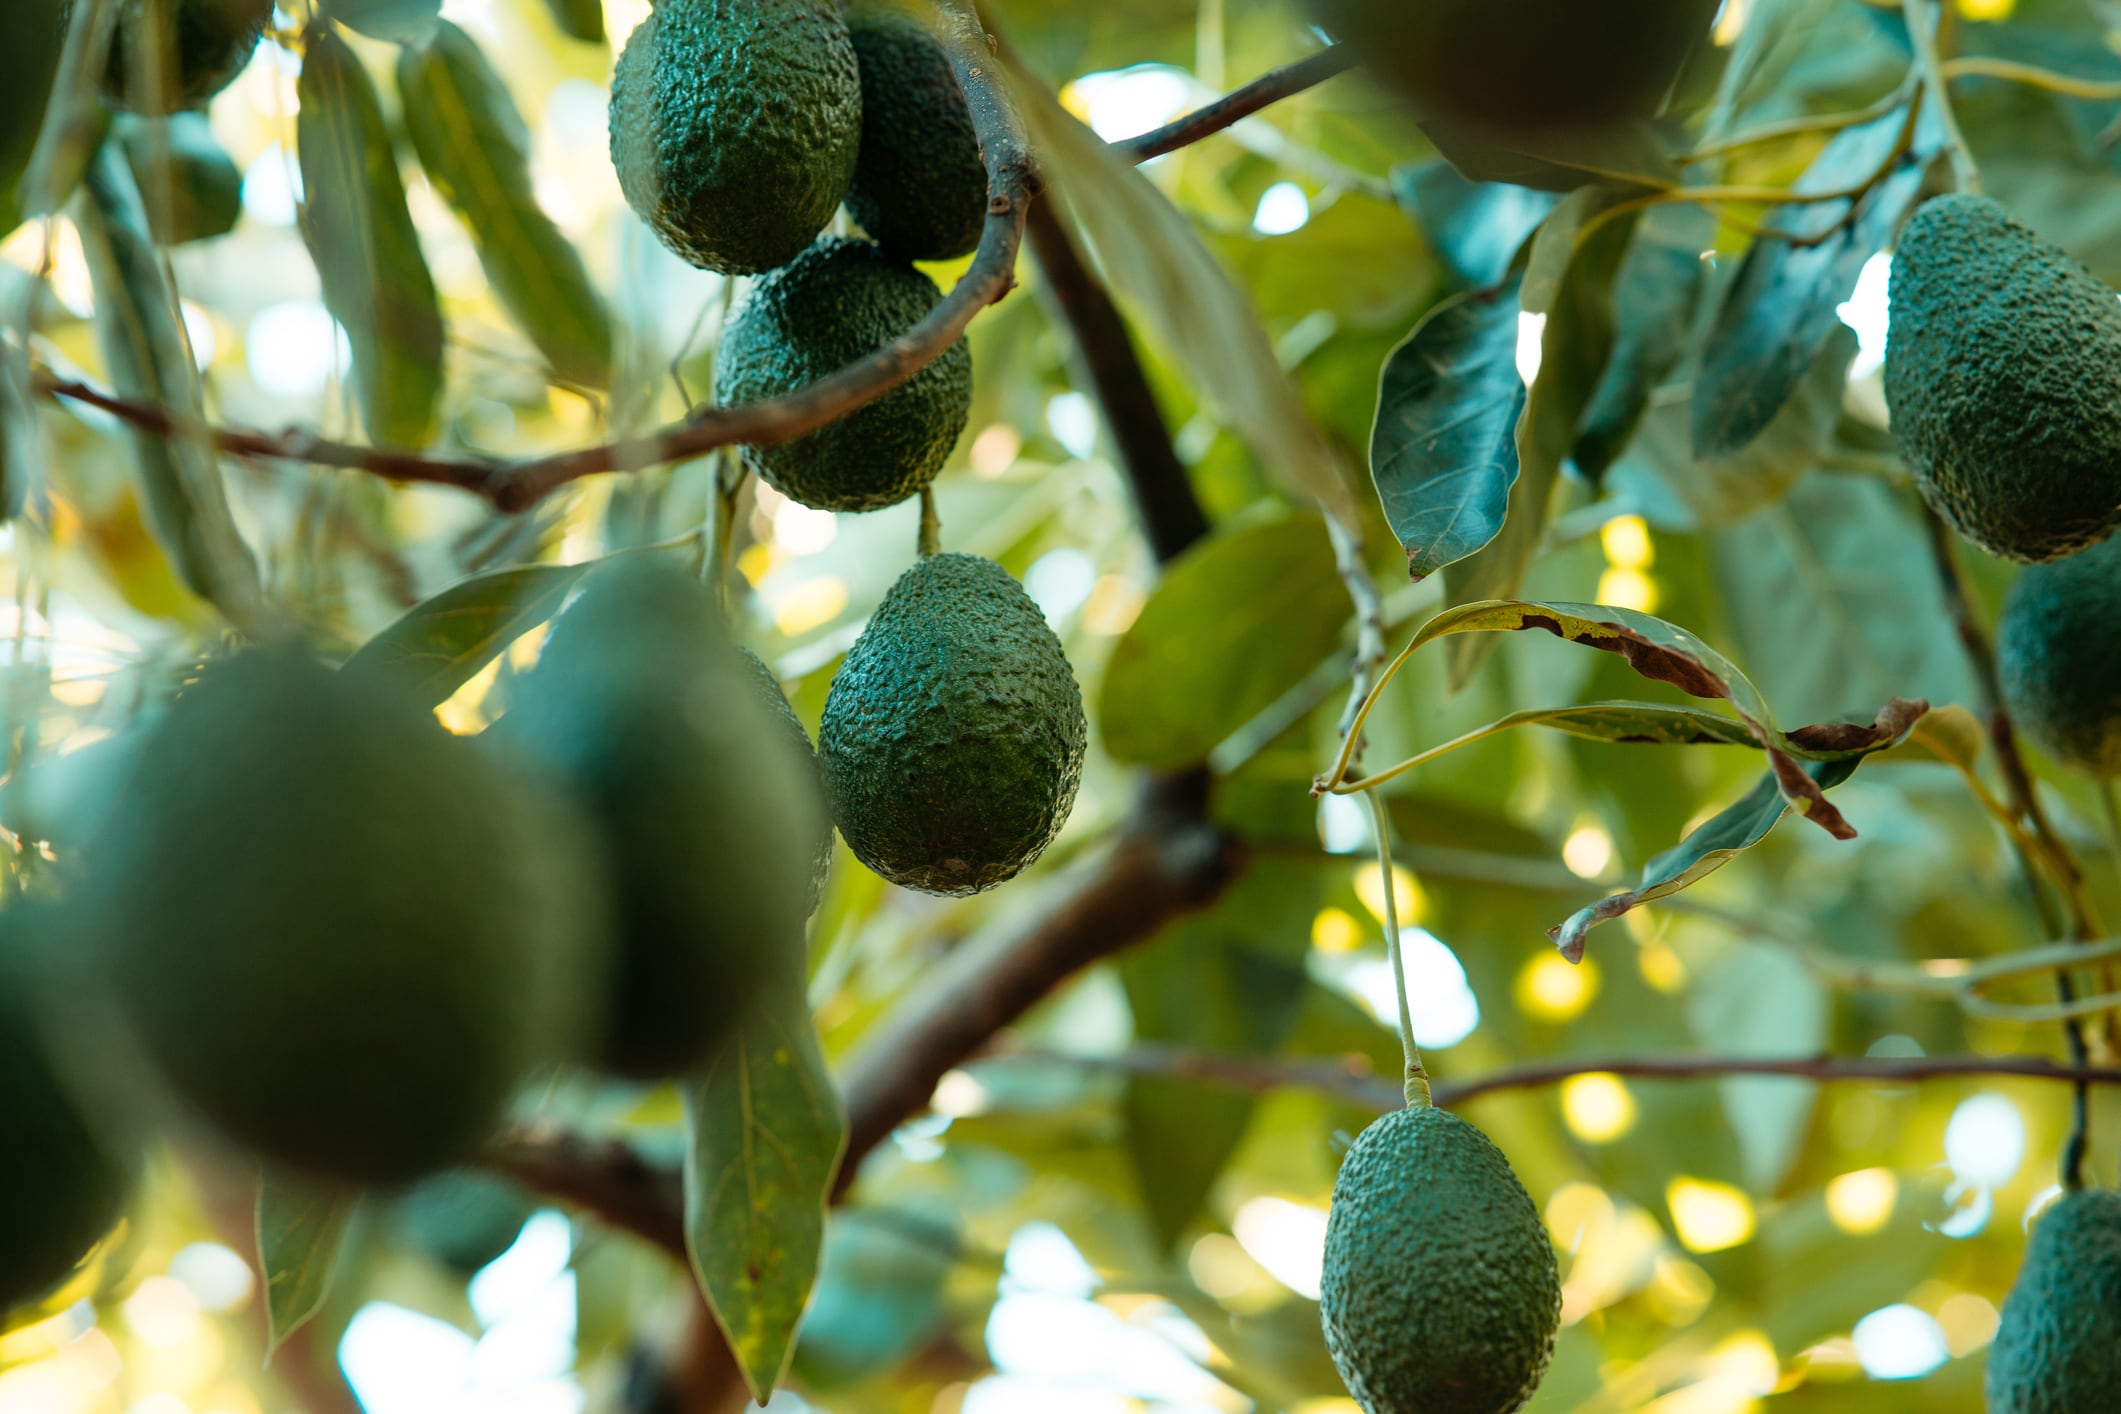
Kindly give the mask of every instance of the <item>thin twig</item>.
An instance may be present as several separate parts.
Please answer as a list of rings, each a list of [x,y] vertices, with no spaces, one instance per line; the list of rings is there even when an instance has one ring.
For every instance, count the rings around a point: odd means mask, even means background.
[[[2121,81],[2101,81],[2063,74],[2030,65],[1997,58],[1968,56],[1955,58],[1941,64],[1941,70],[1947,79],[1970,77],[1989,77],[2031,86],[2070,97],[2092,101],[2121,101]]]
[[[1335,45],[1294,63],[1276,69],[1209,104],[1166,125],[1113,145],[1133,160],[1140,163],[1201,141],[1284,99],[1311,88],[1353,67],[1357,61],[1345,45]]]
[[[1980,174],[1970,146],[1957,120],[1950,95],[1949,86],[1938,52],[1938,32],[1948,8],[1946,0],[1928,0],[1941,17],[1936,25],[1925,19],[1923,11],[1926,0],[1900,0],[1915,59],[1929,101],[1935,106],[1939,120],[1944,130],[1958,189],[1969,194],[1979,194],[1982,189]]]

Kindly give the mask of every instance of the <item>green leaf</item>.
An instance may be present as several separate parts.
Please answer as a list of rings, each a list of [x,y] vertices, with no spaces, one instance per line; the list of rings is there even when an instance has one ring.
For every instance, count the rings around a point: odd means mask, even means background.
[[[1687,992],[1687,1023],[1702,1047],[1742,1057],[1802,1057],[1823,1054],[1828,1048],[1829,1001],[1822,981],[1796,952],[1786,949],[1739,942],[1698,975]],[[1729,1077],[1718,1082],[1724,1109],[1739,1146],[1748,1188],[1760,1194],[1779,1190],[1803,1141],[1818,1087],[1810,1081],[1773,1077]]]
[[[261,1172],[256,1207],[256,1242],[265,1288],[268,1329],[268,1358],[288,1338],[317,1314],[328,1297],[342,1237],[359,1199],[347,1190],[327,1189],[282,1171],[267,1169]]]
[[[1469,120],[1436,118],[1421,123],[1422,131],[1451,165],[1469,181],[1502,183],[1549,191],[1569,191],[1595,183],[1659,191],[1677,185],[1677,173],[1658,131],[1645,121],[1624,122],[1604,127],[1559,127],[1535,134],[1500,130]]]
[[[1499,533],[1519,469],[1516,430],[1526,402],[1526,389],[1516,366],[1520,312],[1515,284],[1497,290],[1473,292],[1445,303],[1424,320],[1386,360],[1371,451],[1372,474],[1388,522],[1408,554],[1410,577],[1417,581],[1485,547]]]
[[[1475,288],[1493,287],[1506,279],[1520,251],[1560,200],[1556,195],[1510,184],[1470,182],[1445,162],[1434,162],[1423,166],[1396,168],[1391,177],[1395,197],[1414,216],[1458,281]]]
[[[1176,923],[1151,945],[1126,954],[1119,965],[1138,1040],[1173,1044],[1194,1050],[1233,1054],[1273,1052],[1287,1038],[1303,1006],[1307,981],[1303,963],[1312,920],[1321,902],[1320,873],[1310,861],[1257,861],[1211,912]],[[1225,1087],[1145,1075],[1130,1080],[1124,1107],[1128,1147],[1151,1221],[1167,1249],[1180,1242],[1243,1136],[1255,1105],[1252,1097]]]
[[[370,38],[402,44],[424,43],[432,36],[439,22],[442,0],[321,0],[318,9],[321,18],[337,21]]]
[[[1589,930],[1639,907],[1687,889],[1763,840],[1790,808],[1789,786],[1782,771],[1768,771],[1746,796],[1686,836],[1678,845],[1648,861],[1637,889],[1617,894],[1577,912],[1550,933],[1558,949],[1573,962],[1581,958]],[[1823,803],[1825,788],[1839,784],[1855,771],[1857,760],[1818,763],[1801,769]]]
[[[116,30],[121,0],[84,0],[69,11],[56,74],[45,80],[50,103],[38,103],[43,116],[26,167],[13,191],[13,207],[4,212],[10,230],[16,217],[28,219],[56,212],[73,194],[101,142],[108,124],[108,112],[101,99],[101,84]],[[46,0],[11,0],[12,23],[37,24],[54,17]],[[44,65],[39,42],[22,44],[22,57],[32,68],[26,86],[32,92]],[[14,49],[12,24],[9,33],[8,51]],[[0,192],[0,206],[7,206],[7,192]]]
[[[753,1394],[764,1404],[786,1369],[819,1266],[827,1204],[847,1141],[846,1120],[799,986],[788,986],[757,1007],[715,1061],[683,1090],[689,1141],[685,1171],[686,1236],[693,1265],[704,1294]]]
[[[599,389],[610,386],[612,334],[608,313],[575,248],[537,204],[531,179],[529,134],[505,84],[469,35],[445,20],[427,45],[402,49],[396,70],[407,130],[429,178],[465,221],[497,295],[564,381]]]
[[[524,633],[552,617],[568,594],[592,564],[564,566],[533,565],[500,571],[467,580],[415,607],[360,648],[345,664],[343,671],[387,678],[426,706],[439,706]]]
[[[443,328],[436,292],[409,213],[394,150],[371,78],[353,51],[326,24],[309,29],[298,91],[297,142],[305,193],[301,226],[322,282],[324,302],[347,333],[351,345],[353,383],[369,435],[380,444],[418,449],[431,438],[443,377]]]
[[[1539,548],[1547,526],[1552,495],[1583,414],[1597,388],[1614,339],[1612,287],[1633,226],[1633,216],[1606,221],[1586,239],[1584,227],[1616,200],[1610,188],[1585,188],[1566,199],[1536,237],[1522,288],[1525,310],[1547,315],[1539,374],[1531,386],[1516,432],[1519,471],[1502,529],[1483,550],[1453,565],[1445,574],[1445,598],[1454,605],[1516,594]],[[1449,681],[1454,690],[1469,682],[1493,646],[1487,639],[1468,639],[1449,645]]]
[[[121,113],[112,127],[142,192],[151,229],[162,244],[177,245],[222,236],[233,229],[241,214],[242,172],[213,136],[209,119],[201,112],[182,111],[162,120]]]
[[[570,38],[587,43],[605,44],[607,38],[601,0],[547,0],[547,4],[560,31]]]
[[[0,231],[13,231],[21,216],[17,186],[32,155],[58,67],[66,31],[60,20],[63,0],[13,0],[0,8]]]
[[[167,409],[198,426],[204,423],[202,392],[188,350],[177,299],[152,236],[132,172],[116,144],[101,149],[87,171],[84,192],[74,211],[96,294],[96,328],[108,375],[118,393]],[[263,627],[262,593],[256,564],[235,525],[215,451],[191,435],[162,436],[137,429],[127,432],[144,517],[187,587],[217,608],[237,627],[254,633]]]
[[[1058,209],[1112,288],[1128,302],[1150,332],[1189,371],[1206,401],[1246,441],[1263,467],[1296,494],[1316,502],[1340,527],[1356,531],[1362,522],[1351,480],[1314,423],[1250,303],[1206,247],[1189,219],[1131,163],[1064,109],[1044,82],[1010,63],[1013,91],[1059,199]]]
[[[1840,324],[1836,310],[1851,294],[1864,263],[1885,245],[1920,193],[1928,161],[1942,146],[1941,124],[1919,123],[1911,153],[1852,210],[1848,200],[1776,207],[1766,219],[1770,226],[1819,243],[1805,246],[1767,235],[1755,242],[1723,304],[1693,389],[1692,440],[1695,457],[1711,461],[1736,455],[1770,426]],[[1838,133],[1794,185],[1794,192],[1813,195],[1859,187],[1890,158],[1909,116],[1900,108],[1878,120]]]
[[[1221,531],[1176,560],[1111,655],[1097,709],[1105,750],[1119,762],[1174,770],[1203,761],[1218,743],[1270,706],[1334,651],[1350,612],[1323,525],[1310,515],[1290,515]]]
[[[1631,441],[1646,411],[1652,394],[1683,355],[1703,279],[1701,252],[1713,242],[1716,223],[1706,210],[1686,204],[1656,207],[1644,214],[1621,267],[1614,290],[1616,317],[1615,342],[1603,376],[1581,419],[1571,457],[1580,473],[1596,484]]]

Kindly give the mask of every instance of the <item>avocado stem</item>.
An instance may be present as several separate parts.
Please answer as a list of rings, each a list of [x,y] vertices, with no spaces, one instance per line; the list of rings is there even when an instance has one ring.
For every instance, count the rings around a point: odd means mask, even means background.
[[[1956,118],[1947,77],[1939,53],[1939,39],[1952,12],[1944,0],[1936,0],[1937,21],[1927,21],[1922,12],[1925,0],[1900,0],[1915,60],[1929,100],[1934,106],[1944,130],[1957,190],[1978,196],[1982,191],[1982,182],[1972,150]]]
[[[1408,1108],[1427,1108],[1432,1102],[1428,1078],[1415,1039],[1400,940],[1400,928],[1397,913],[1395,871],[1390,839],[1390,824],[1386,806],[1375,790],[1364,792],[1371,809],[1380,873],[1386,943],[1393,974],[1398,1008],[1399,1032],[1405,1059],[1404,1094]]]
[[[932,486],[923,486],[921,493],[921,516],[918,543],[918,553],[923,559],[940,552],[941,525]]]

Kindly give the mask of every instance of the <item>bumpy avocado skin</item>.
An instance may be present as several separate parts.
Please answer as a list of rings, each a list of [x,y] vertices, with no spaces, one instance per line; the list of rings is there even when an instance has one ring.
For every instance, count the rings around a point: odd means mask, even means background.
[[[77,896],[102,979],[138,1046],[174,1096],[232,1140],[268,1160],[327,1179],[379,1184],[405,1183],[474,1151],[491,1133],[512,1093],[533,1068],[571,1055],[601,960],[596,881],[580,823],[556,800],[512,779],[481,744],[448,736],[420,706],[365,678],[330,672],[295,651],[272,649],[213,665],[154,729],[86,864],[97,885]]]
[[[2076,1414],[2112,1406],[2121,1387],[2121,1192],[2090,1190],[2065,1196],[2042,1216],[2033,1230],[2020,1274],[2005,1304],[1987,1362],[1986,1389],[1988,1414]]]
[[[1339,1171],[1330,1212],[1320,1301],[1327,1347],[1350,1392],[1368,1414],[1507,1414],[1528,1402],[1551,1359],[1559,1324],[1560,1286],[1556,1258],[1536,1208],[1502,1153],[1476,1127],[1446,1111],[1427,1107],[1397,1111],[1375,1122],[1359,1136]]]
[[[1060,643],[1020,584],[994,562],[960,553],[924,557],[896,582],[845,659],[830,688],[819,737],[819,754],[835,819],[855,855],[884,878],[911,889],[962,897],[989,889],[1020,873],[1052,842],[1065,822],[1079,786],[1087,733],[1080,692]]]
[[[847,19],[860,65],[864,116],[859,160],[846,203],[852,216],[885,251],[909,260],[945,260],[967,255],[978,245],[986,218],[988,183],[969,109],[941,45],[927,29],[899,11],[876,3],[851,6]]]
[[[1890,347],[1883,379],[1896,441],[1926,501],[1965,537],[1993,554],[2025,562],[2049,562],[2104,539],[2121,523],[2121,301],[2088,270],[2013,218],[1993,199],[1952,193],[1922,205],[1904,228],[1896,248],[1890,284]]]
[[[827,236],[787,267],[757,282],[725,331],[715,359],[716,395],[724,405],[747,405],[798,390],[881,348],[919,323],[941,298],[930,278],[867,242]],[[921,491],[941,469],[968,423],[972,394],[972,360],[962,338],[910,381],[847,417],[779,447],[744,447],[744,462],[767,483],[804,506],[837,511],[867,511],[889,507]]]
[[[106,1137],[91,1128],[56,1073],[36,1019],[29,919],[46,916],[17,904],[0,917],[0,1315],[35,1300],[60,1285],[122,1215],[132,1192],[135,1165],[112,1156]]]
[[[135,67],[141,53],[168,55],[156,112],[165,113],[201,106],[234,81],[250,60],[273,13],[274,0],[168,0],[162,13],[169,16],[168,34],[158,37],[146,22],[153,13],[143,0],[123,0],[103,85],[104,95],[117,106],[136,109],[152,106]]]
[[[2102,778],[2121,776],[2121,655],[2113,651],[2115,627],[2121,623],[2121,538],[2111,538],[2077,554],[2021,570],[2006,599],[1997,634],[1997,669],[2003,696],[2014,721],[2051,753],[2069,765]]]
[[[1692,48],[1706,39],[1718,0],[1476,0],[1304,0],[1313,18],[1349,48],[1380,80],[1407,97],[1420,117],[1468,120],[1509,130],[1575,127],[1644,115],[1654,110]]]
[[[861,86],[851,38],[833,0],[662,0],[630,36],[613,77],[609,128],[611,157],[628,202],[674,252],[697,266],[725,273],[755,273],[781,266],[802,252],[831,219],[854,174],[861,134]]]
[[[805,782],[811,789],[814,837],[811,852],[811,872],[806,893],[806,916],[815,912],[827,884],[833,853],[833,828],[825,795],[822,776],[811,737],[783,691],[778,675],[750,649],[739,647],[738,653],[750,671],[753,687],[768,716],[786,742],[788,757],[808,764]]]
[[[600,830],[614,886],[612,928],[618,952],[611,1001],[592,1059],[611,1073],[645,1079],[676,1077],[699,1063],[728,1035],[767,981],[800,969],[818,814],[809,767],[760,699],[752,673],[727,638],[709,594],[696,578],[666,563],[641,558],[600,569],[555,622],[543,652],[496,731],[529,765],[572,793]]]

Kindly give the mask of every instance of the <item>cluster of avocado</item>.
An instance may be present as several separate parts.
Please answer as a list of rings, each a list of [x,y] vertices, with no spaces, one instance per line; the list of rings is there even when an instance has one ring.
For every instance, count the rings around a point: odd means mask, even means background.
[[[1561,1295],[1557,1260],[1536,1207],[1500,1150],[1473,1124],[1424,1102],[1387,1115],[1363,1131],[1342,1163],[1332,1196],[1321,1285],[1321,1316],[1328,1350],[1348,1390],[1368,1414],[1509,1414],[1529,1401],[1552,1357],[1560,1323]]]
[[[692,575],[645,557],[598,569],[559,619],[500,727],[460,738],[382,680],[328,669],[292,647],[262,647],[210,665],[140,737],[82,838],[64,902],[0,915],[0,1224],[34,1222],[36,1242],[0,1230],[0,1307],[31,1299],[58,1282],[117,1217],[130,1166],[106,1134],[141,1136],[163,1120],[203,1129],[268,1162],[332,1183],[394,1191],[476,1156],[527,1079],[566,1064],[638,1080],[682,1077],[713,1056],[769,985],[801,978],[805,925],[829,836],[815,758],[775,681],[728,640],[708,591]],[[484,1211],[484,1235],[443,1255],[466,1265],[522,1224],[521,1205],[459,1180],[409,1198],[403,1221],[429,1232],[437,1209]],[[43,1032],[96,1038],[70,1070],[35,1043]]]
[[[1608,0],[1596,5],[1574,0],[1304,0],[1314,20],[1349,49],[1367,69],[1407,100],[1422,119],[1457,120],[1515,132],[1595,126],[1648,115],[1656,109],[1689,54],[1707,39],[1719,0]]]
[[[986,221],[986,177],[970,112],[941,45],[928,30],[881,0],[841,8],[836,0],[663,0],[632,34],[613,74],[610,122],[612,159],[628,202],[672,251],[703,269],[762,277],[726,330],[715,359],[716,395],[726,405],[744,405],[792,393],[902,337],[939,303],[941,291],[909,262],[958,258],[975,249]],[[816,510],[863,511],[890,507],[918,493],[932,481],[966,426],[971,402],[971,356],[961,341],[911,381],[848,418],[788,443],[745,447],[746,464],[782,494]],[[871,239],[819,237],[843,202]]]
[[[200,107],[235,80],[249,62],[274,13],[275,0],[121,0],[101,89],[108,101],[120,107],[161,115]]]

